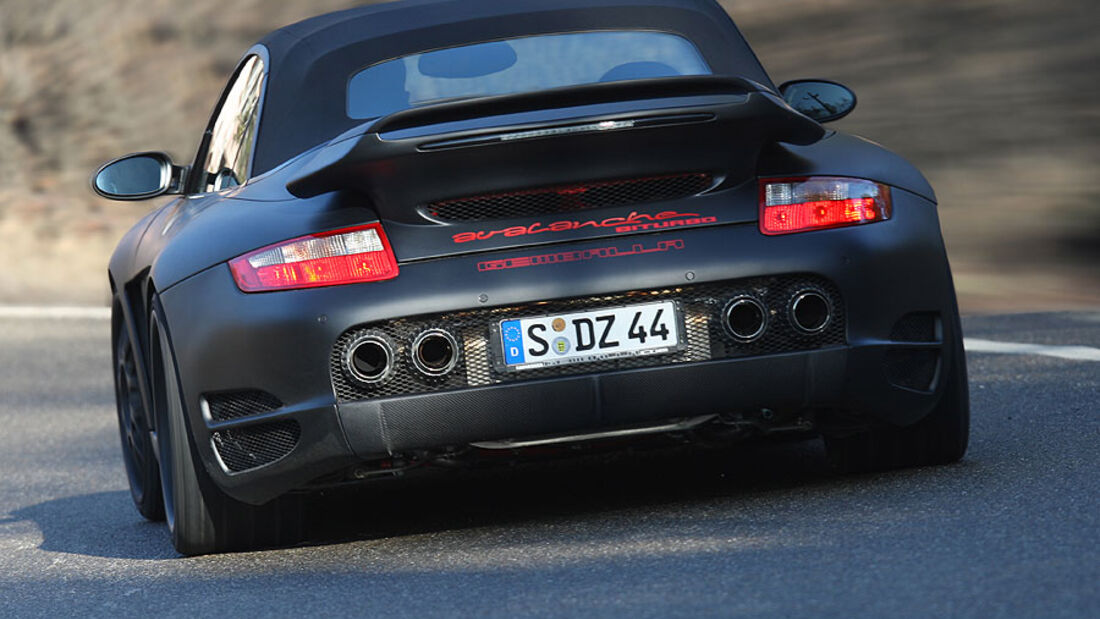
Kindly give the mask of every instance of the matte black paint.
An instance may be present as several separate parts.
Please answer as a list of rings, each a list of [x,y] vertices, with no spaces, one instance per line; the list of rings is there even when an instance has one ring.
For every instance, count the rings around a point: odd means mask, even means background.
[[[304,200],[293,198],[285,189],[286,182],[311,162],[297,160],[230,192],[179,198],[141,222],[123,238],[110,264],[115,281],[128,281],[150,266],[158,288],[166,288],[197,272],[236,257],[254,249],[305,234],[377,221],[378,217],[365,197],[350,193],[331,193]],[[801,147],[788,144],[774,144],[764,149],[757,170],[758,176],[842,175],[874,180],[935,200],[935,194],[923,175],[901,157],[866,139],[832,132],[816,144]],[[530,239],[499,237],[458,247],[450,239],[456,233],[487,228],[485,223],[457,225],[404,224],[387,221],[386,228],[400,262],[437,257],[461,251],[485,251],[529,244],[614,236],[613,230],[583,229]],[[754,180],[674,204],[653,204],[642,207],[618,207],[598,211],[601,217],[623,216],[633,211],[654,213],[671,208],[718,217],[720,223],[755,222],[758,216],[758,196]],[[505,227],[509,222],[491,222],[491,228]],[[153,222],[143,234],[138,230]],[[316,153],[308,153],[300,159],[307,159]]]
[[[269,36],[271,74],[257,163],[268,172],[231,191],[179,198],[144,218],[123,239],[111,260],[110,277],[131,334],[144,342],[150,297],[159,295],[171,331],[189,420],[202,463],[216,484],[236,499],[259,504],[367,457],[502,438],[594,429],[671,416],[770,405],[845,408],[902,426],[919,420],[942,398],[943,380],[932,394],[891,387],[882,366],[890,330],[899,317],[914,311],[938,312],[944,317],[943,374],[963,365],[955,297],[931,187],[917,170],[895,154],[861,138],[825,132],[809,119],[787,116],[802,146],[776,142],[781,123],[770,124],[743,143],[735,132],[691,133],[693,151],[675,143],[670,132],[645,129],[580,138],[548,138],[516,147],[478,146],[475,161],[501,163],[522,155],[533,164],[480,178],[469,169],[470,183],[438,184],[416,170],[425,157],[414,145],[514,128],[673,110],[705,110],[720,116],[739,104],[723,94],[650,98],[553,109],[526,108],[501,116],[449,119],[443,124],[394,130],[381,141],[368,124],[334,128],[307,114],[299,125],[315,142],[272,132],[298,109],[282,90],[309,88],[331,54],[359,53],[351,34],[366,23],[386,31],[364,42],[380,58],[451,40],[489,37],[497,33],[581,24],[627,26],[665,17],[697,40],[709,60],[724,45],[741,64],[742,76],[765,85],[744,103],[768,108],[770,83],[723,12],[710,0],[637,3],[534,0],[498,3],[474,0],[475,12],[494,15],[453,29],[454,7],[434,0],[356,10],[285,29]],[[691,272],[693,284],[792,273],[817,273],[839,286],[847,309],[847,345],[825,350],[550,380],[429,395],[336,405],[327,364],[333,342],[351,326],[403,317],[680,285]],[[606,227],[457,244],[451,238],[458,232],[507,226],[509,221],[444,226],[415,217],[395,196],[420,199],[481,187],[513,187],[565,178],[578,168],[544,159],[583,144],[609,157],[615,149],[638,150],[648,130],[660,134],[669,172],[684,171],[681,160],[733,174],[704,195],[668,203],[601,209],[573,214],[580,219],[672,210],[715,217],[714,224],[627,236]],[[399,278],[379,283],[259,294],[242,294],[233,281],[226,260],[291,237],[382,220],[402,268]],[[757,177],[815,174],[863,177],[893,186],[894,212],[890,221],[772,238],[759,233]],[[282,461],[232,476],[219,467],[209,440],[212,431],[275,418],[296,418],[303,429],[300,446]],[[478,262],[531,254],[531,245],[552,245],[559,251],[607,246],[609,236],[618,243],[680,240],[683,249],[610,260],[576,262],[538,268],[481,272]],[[287,405],[260,417],[209,424],[198,411],[201,393],[262,388]],[[360,185],[332,173],[359,159],[368,140],[401,161],[400,182]],[[635,165],[601,167],[600,175],[654,171],[664,165],[659,148]],[[297,198],[287,191],[287,183],[312,176],[323,180],[315,197]],[[395,21],[430,6],[427,30],[407,32]],[[311,49],[330,36],[333,49]],[[431,43],[407,39],[428,32]],[[342,131],[343,135],[320,147],[314,145]]]
[[[696,381],[680,397],[694,406],[703,401],[715,409],[766,400],[776,387],[768,368],[784,367],[783,397],[771,405],[789,404],[794,393],[808,406],[832,406],[855,409],[901,425],[918,420],[938,401],[940,393],[925,394],[888,386],[881,361],[895,320],[912,311],[934,311],[953,316],[954,295],[933,203],[901,190],[895,192],[895,217],[884,223],[781,237],[764,237],[754,223],[683,229],[649,235],[647,243],[673,238],[684,240],[684,250],[626,258],[628,265],[615,261],[568,263],[546,268],[479,273],[476,266],[486,253],[403,265],[399,278],[375,284],[249,295],[238,291],[225,264],[216,265],[161,294],[175,336],[187,343],[177,347],[177,363],[193,370],[182,377],[185,396],[194,403],[202,392],[254,387],[272,392],[289,406],[271,416],[290,415],[308,426],[343,427],[353,444],[326,443],[301,448],[285,460],[253,472],[231,476],[220,471],[207,441],[199,440],[211,477],[237,498],[258,503],[317,476],[317,461],[337,469],[349,456],[383,449],[379,403],[336,407],[326,364],[332,344],[347,327],[391,318],[627,290],[682,284],[689,269],[698,283],[774,274],[815,272],[840,286],[848,312],[848,345],[822,358],[819,352],[784,354],[785,361],[753,358],[706,364],[730,367],[726,381]],[[572,378],[472,391],[456,401],[479,402],[478,412],[500,399],[526,402],[526,410],[539,410],[549,383],[567,385],[555,398],[562,411],[576,409],[583,420],[653,418],[653,408],[631,409],[609,397],[599,410],[587,408],[603,384],[626,384],[620,394],[646,388],[641,374],[629,372],[634,378]],[[561,429],[561,419],[524,413],[482,440],[513,431]],[[960,361],[949,348],[959,336],[956,325],[946,324],[944,372]],[[417,444],[419,448],[445,445],[466,435],[438,426],[437,441]],[[725,382],[752,386],[742,399],[731,400]],[[417,396],[440,411],[449,395]],[[200,438],[211,431],[200,418],[192,415],[192,429]],[[588,240],[560,246],[569,249],[601,246],[602,241]],[[523,249],[488,253],[492,257],[523,255]],[[391,400],[386,406],[402,410],[408,424],[408,407]],[[680,376],[688,365],[666,370]],[[846,368],[841,379],[831,373],[838,367]],[[491,300],[483,306],[477,298],[484,293]],[[303,435],[303,446],[316,435]]]

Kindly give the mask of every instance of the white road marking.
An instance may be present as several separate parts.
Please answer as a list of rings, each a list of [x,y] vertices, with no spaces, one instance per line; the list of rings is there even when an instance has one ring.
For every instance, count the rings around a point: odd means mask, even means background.
[[[995,341],[971,338],[965,338],[965,349],[969,352],[978,352],[1004,354],[1029,355],[1039,355],[1079,361],[1100,361],[1100,349],[1086,346],[1059,346]]]
[[[110,318],[110,308],[104,307],[84,307],[76,306],[72,307],[58,306],[0,306],[0,318],[7,319],[82,319],[105,320]]]
[[[1100,361],[1100,348],[1084,346],[1060,346],[996,341],[973,338],[965,338],[965,349],[969,352],[1024,355],[1038,355],[1080,361]],[[103,307],[75,306],[0,306],[0,319],[77,319],[106,320],[110,318],[111,308]]]

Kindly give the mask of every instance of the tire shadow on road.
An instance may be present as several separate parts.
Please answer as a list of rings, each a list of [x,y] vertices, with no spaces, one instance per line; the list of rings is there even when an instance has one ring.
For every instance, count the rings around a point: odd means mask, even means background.
[[[147,522],[135,511],[129,491],[107,491],[54,499],[13,511],[8,519],[0,520],[0,524],[11,522],[28,521],[37,526],[44,539],[38,549],[53,552],[117,559],[155,560],[176,557],[163,524]]]
[[[849,490],[852,478],[839,476],[829,469],[819,441],[783,442],[759,440],[716,449],[677,448],[498,467],[485,470],[445,470],[410,479],[388,480],[316,492],[293,499],[291,503],[299,512],[301,525],[285,546],[313,546],[393,538],[484,527],[524,527],[565,520],[575,524],[614,513],[651,512],[677,513],[718,504],[734,519],[738,504],[747,505],[795,494],[824,496]],[[42,533],[41,550],[108,558],[154,560],[175,557],[164,523],[146,523],[135,513],[128,491],[112,491],[54,499],[12,512],[12,520],[33,522]],[[890,483],[895,474],[884,474],[881,483]],[[875,477],[863,476],[864,482],[875,483]]]

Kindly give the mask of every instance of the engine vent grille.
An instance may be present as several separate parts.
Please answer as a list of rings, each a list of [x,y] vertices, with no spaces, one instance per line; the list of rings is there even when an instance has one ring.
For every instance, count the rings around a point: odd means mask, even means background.
[[[226,469],[231,472],[239,472],[270,464],[289,454],[297,444],[301,433],[298,422],[288,420],[235,429],[215,431],[212,436],[214,446]]]
[[[415,317],[354,328],[340,337],[333,348],[330,360],[330,370],[335,391],[340,402],[452,390],[563,376],[576,375],[813,349],[844,344],[846,328],[843,302],[836,286],[817,276],[790,275],[645,291],[636,291],[586,298],[569,299],[525,306],[478,310],[438,316]],[[686,348],[674,354],[615,359],[517,372],[502,372],[494,366],[489,336],[492,326],[501,320],[575,311],[658,300],[677,300],[681,305],[685,322]],[[388,381],[372,386],[361,385],[349,379],[343,367],[344,354],[350,344],[365,331],[383,332],[394,345],[396,367]],[[410,358],[410,344],[419,332],[436,328],[445,329],[456,336],[461,353],[457,367],[448,376],[432,378],[417,372]],[[723,325],[722,314],[729,300],[742,295],[753,295],[769,309],[769,322],[761,338],[749,343],[740,342],[731,337]],[[828,295],[833,308],[832,320],[824,331],[811,335],[800,334],[790,323],[785,309],[794,293],[809,287]]]
[[[211,418],[215,421],[225,421],[270,412],[280,408],[284,405],[277,397],[264,391],[256,390],[242,390],[236,391],[207,394],[203,395]]]
[[[606,181],[483,195],[436,202],[428,205],[426,212],[434,218],[446,221],[477,221],[516,218],[558,213],[565,213],[605,207],[639,204],[690,197],[708,190],[714,183],[713,175],[705,173],[686,173],[635,179]]]

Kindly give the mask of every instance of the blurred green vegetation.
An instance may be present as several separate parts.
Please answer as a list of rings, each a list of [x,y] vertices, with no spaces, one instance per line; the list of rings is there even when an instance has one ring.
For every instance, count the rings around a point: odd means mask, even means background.
[[[1099,306],[1100,298],[1100,189],[1094,181],[1100,162],[1100,81],[1100,38],[1094,34],[1100,11],[1093,0],[1047,0],[1041,3],[982,0],[733,0],[724,2],[776,82],[802,77],[825,77],[848,83],[861,98],[856,112],[835,128],[869,137],[906,156],[924,170],[939,193],[944,230],[965,311],[1001,311]],[[0,0],[0,259],[21,268],[0,271],[0,302],[104,303],[106,296],[105,264],[114,245],[129,226],[156,204],[119,204],[98,200],[87,188],[87,177],[101,161],[136,150],[166,150],[182,161],[191,158],[208,113],[227,76],[246,48],[273,28],[316,14],[366,3],[346,0],[315,0],[308,2],[181,0]]]

